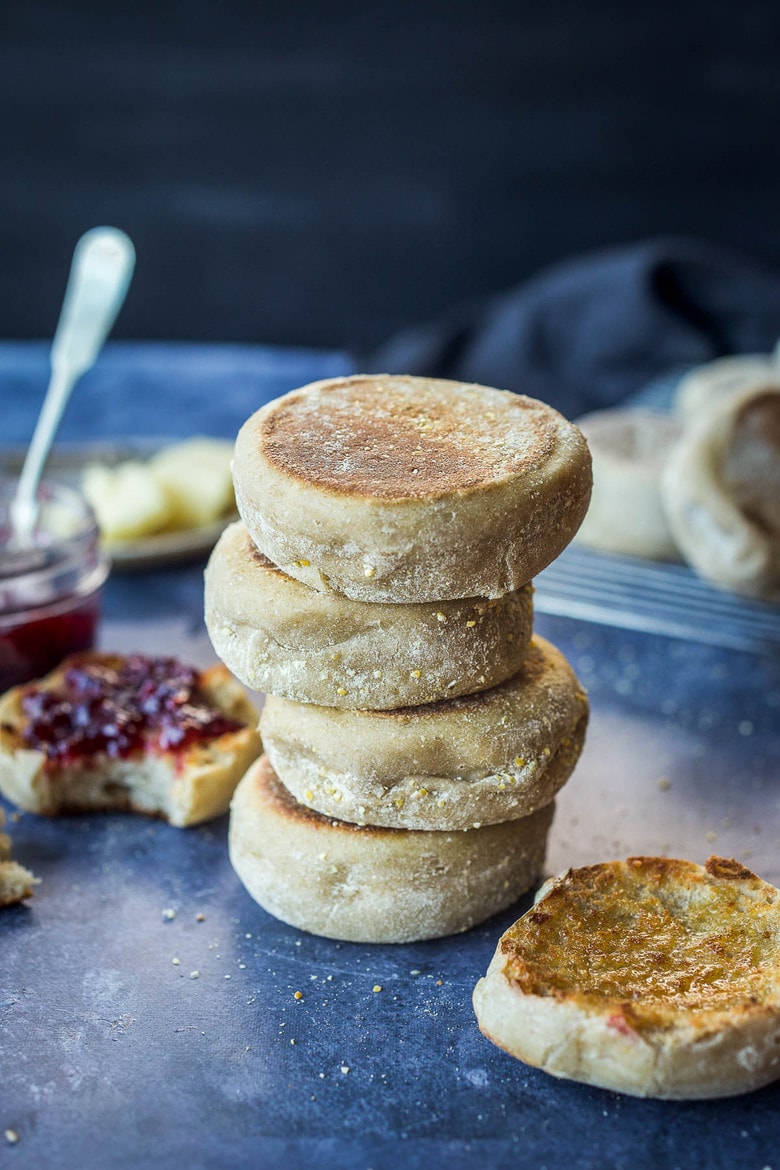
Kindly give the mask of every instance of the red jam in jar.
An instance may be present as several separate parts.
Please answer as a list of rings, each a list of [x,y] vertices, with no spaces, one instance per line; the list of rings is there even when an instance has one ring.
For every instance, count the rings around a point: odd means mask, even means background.
[[[128,656],[101,654],[76,656],[63,665],[63,677],[58,689],[25,688],[21,704],[25,719],[23,735],[25,745],[43,752],[52,764],[66,763],[101,753],[114,758],[127,757],[140,750],[181,751],[194,744],[240,729],[243,725],[219,712],[201,690],[199,671],[172,658],[133,654]]]
[[[92,510],[80,495],[62,484],[44,483],[39,491],[40,511],[31,541],[22,545],[14,539],[9,507],[16,489],[16,480],[0,479],[0,693],[49,672],[69,654],[94,647],[100,612],[100,593],[108,572],[108,562],[100,550],[98,529]]]

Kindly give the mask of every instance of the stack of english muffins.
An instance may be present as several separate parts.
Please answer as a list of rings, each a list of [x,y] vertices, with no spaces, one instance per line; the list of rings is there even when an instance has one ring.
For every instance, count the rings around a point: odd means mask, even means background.
[[[232,477],[241,521],[226,529],[206,567],[205,620],[218,656],[246,685],[267,695],[260,726],[266,753],[241,781],[232,804],[229,841],[232,864],[253,898],[278,918],[314,933],[352,941],[402,942],[462,931],[509,905],[532,884],[542,867],[555,794],[570,776],[582,747],[588,712],[586,697],[564,656],[533,632],[532,579],[568,545],[586,512],[591,486],[590,455],[580,431],[547,405],[529,398],[476,385],[385,374],[316,382],[270,403],[244,423],[236,442]]]

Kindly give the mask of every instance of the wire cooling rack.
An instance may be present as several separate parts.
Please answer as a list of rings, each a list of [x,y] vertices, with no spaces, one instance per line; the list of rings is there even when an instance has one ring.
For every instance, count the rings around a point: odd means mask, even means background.
[[[720,590],[699,578],[687,566],[647,561],[598,552],[574,544],[535,579],[534,607],[539,612],[676,637],[737,649],[765,653],[780,653],[780,606],[754,601]]]
[[[565,550],[563,554],[536,578],[534,605],[539,612],[682,638],[735,649],[771,654],[780,651],[780,605],[751,600],[720,589],[697,576],[688,566],[599,552],[576,544]],[[658,379],[639,392],[627,405],[668,412],[678,381],[684,370],[680,369]]]

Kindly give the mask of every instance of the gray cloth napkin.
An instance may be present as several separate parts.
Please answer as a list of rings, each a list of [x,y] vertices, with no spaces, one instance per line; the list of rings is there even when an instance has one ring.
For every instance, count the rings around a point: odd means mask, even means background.
[[[613,249],[559,264],[523,285],[480,305],[462,307],[444,320],[402,332],[360,362],[368,370],[438,376],[482,383],[529,394],[548,402],[570,416],[617,403],[660,375],[730,353],[770,352],[780,336],[780,275],[741,255],[695,239],[663,238]]]

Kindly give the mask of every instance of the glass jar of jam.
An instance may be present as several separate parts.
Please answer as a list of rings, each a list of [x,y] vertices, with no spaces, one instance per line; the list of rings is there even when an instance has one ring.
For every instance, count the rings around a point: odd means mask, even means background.
[[[18,481],[0,478],[0,692],[45,674],[72,652],[94,648],[99,617],[101,589],[108,573],[108,561],[100,550],[97,524],[91,508],[77,492],[59,483],[42,483],[39,493],[40,509],[32,539],[22,546],[14,537],[9,509]]]

